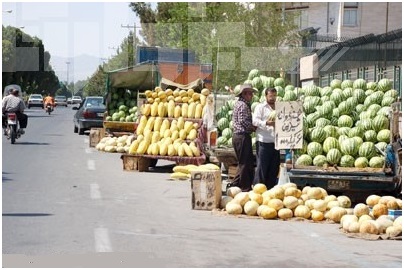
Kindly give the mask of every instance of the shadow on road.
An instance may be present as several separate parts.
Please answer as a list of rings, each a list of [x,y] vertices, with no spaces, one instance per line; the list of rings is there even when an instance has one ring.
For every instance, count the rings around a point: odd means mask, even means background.
[[[49,143],[44,143],[30,142],[16,142],[16,144],[23,145],[49,145]]]
[[[170,165],[157,166],[153,167],[149,167],[149,172],[162,173],[170,173],[174,172],[172,171],[174,166],[176,165],[174,164],[168,164]]]
[[[42,213],[3,213],[2,215],[3,217],[7,216],[14,217],[36,217],[47,216],[51,216],[54,214]]]
[[[8,181],[12,181],[13,179],[6,176],[4,176],[9,174],[11,173],[3,172],[2,173],[2,182]]]

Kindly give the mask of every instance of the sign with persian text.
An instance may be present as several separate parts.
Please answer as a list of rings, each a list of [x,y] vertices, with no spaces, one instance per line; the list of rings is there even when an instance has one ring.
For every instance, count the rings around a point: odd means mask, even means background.
[[[303,115],[304,113],[302,103],[301,101],[287,101],[283,102],[276,102],[275,105],[276,114],[275,129],[275,148],[279,150],[280,149],[299,149],[303,148]]]

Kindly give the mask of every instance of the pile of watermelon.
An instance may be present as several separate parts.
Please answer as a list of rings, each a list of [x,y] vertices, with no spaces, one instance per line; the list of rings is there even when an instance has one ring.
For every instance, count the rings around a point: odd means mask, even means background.
[[[384,166],[385,159],[383,155],[390,141],[389,118],[392,103],[396,101],[399,95],[397,90],[392,89],[392,82],[388,79],[382,79],[377,82],[368,82],[364,79],[348,80],[342,80],[335,79],[327,86],[322,88],[315,85],[311,85],[300,88],[286,84],[284,79],[264,76],[258,69],[252,69],[246,81],[241,83],[249,83],[259,90],[258,94],[254,95],[251,107],[253,112],[258,103],[265,100],[263,90],[267,87],[273,87],[277,90],[278,96],[277,101],[292,101],[299,100],[303,101],[304,117],[304,138],[303,149],[296,151],[297,157],[296,165],[316,166],[333,165],[345,167],[353,167],[362,168],[367,167],[380,168]],[[232,113],[236,99],[227,101],[225,105],[218,110],[216,116],[217,125],[219,132],[218,147],[232,147]],[[255,144],[255,137],[253,133],[253,144]]]
[[[388,79],[383,79],[378,82],[367,82],[363,79],[341,81],[335,78],[328,86],[321,88],[314,85],[307,86],[297,90],[298,97],[302,100],[305,114],[304,121],[304,148],[297,152],[299,156],[295,163],[299,165],[313,165],[317,166],[332,165],[362,168],[366,167],[383,168],[385,160],[383,154],[390,141],[389,118],[392,103],[396,101],[399,94],[396,90],[392,89],[392,82]]]

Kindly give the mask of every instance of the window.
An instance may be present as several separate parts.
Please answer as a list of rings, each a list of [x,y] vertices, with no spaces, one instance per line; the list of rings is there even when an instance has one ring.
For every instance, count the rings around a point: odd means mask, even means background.
[[[357,26],[358,8],[358,2],[347,2],[345,3],[344,4],[343,25],[346,26]]]

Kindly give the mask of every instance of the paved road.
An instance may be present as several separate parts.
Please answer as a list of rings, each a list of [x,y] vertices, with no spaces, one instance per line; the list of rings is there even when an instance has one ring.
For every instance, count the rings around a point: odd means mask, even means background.
[[[28,110],[29,124],[26,134],[13,145],[3,137],[2,145],[3,151],[2,174],[3,194],[3,267],[225,267],[290,267],[295,268],[312,267],[327,268],[331,267],[402,268],[402,241],[371,241],[349,238],[339,232],[338,225],[290,221],[250,219],[216,215],[209,211],[191,210],[191,190],[189,181],[167,181],[171,163],[159,161],[155,171],[144,173],[123,171],[120,155],[99,152],[88,146],[88,135],[73,134],[72,109],[68,108],[58,108],[49,116],[39,109]]]

